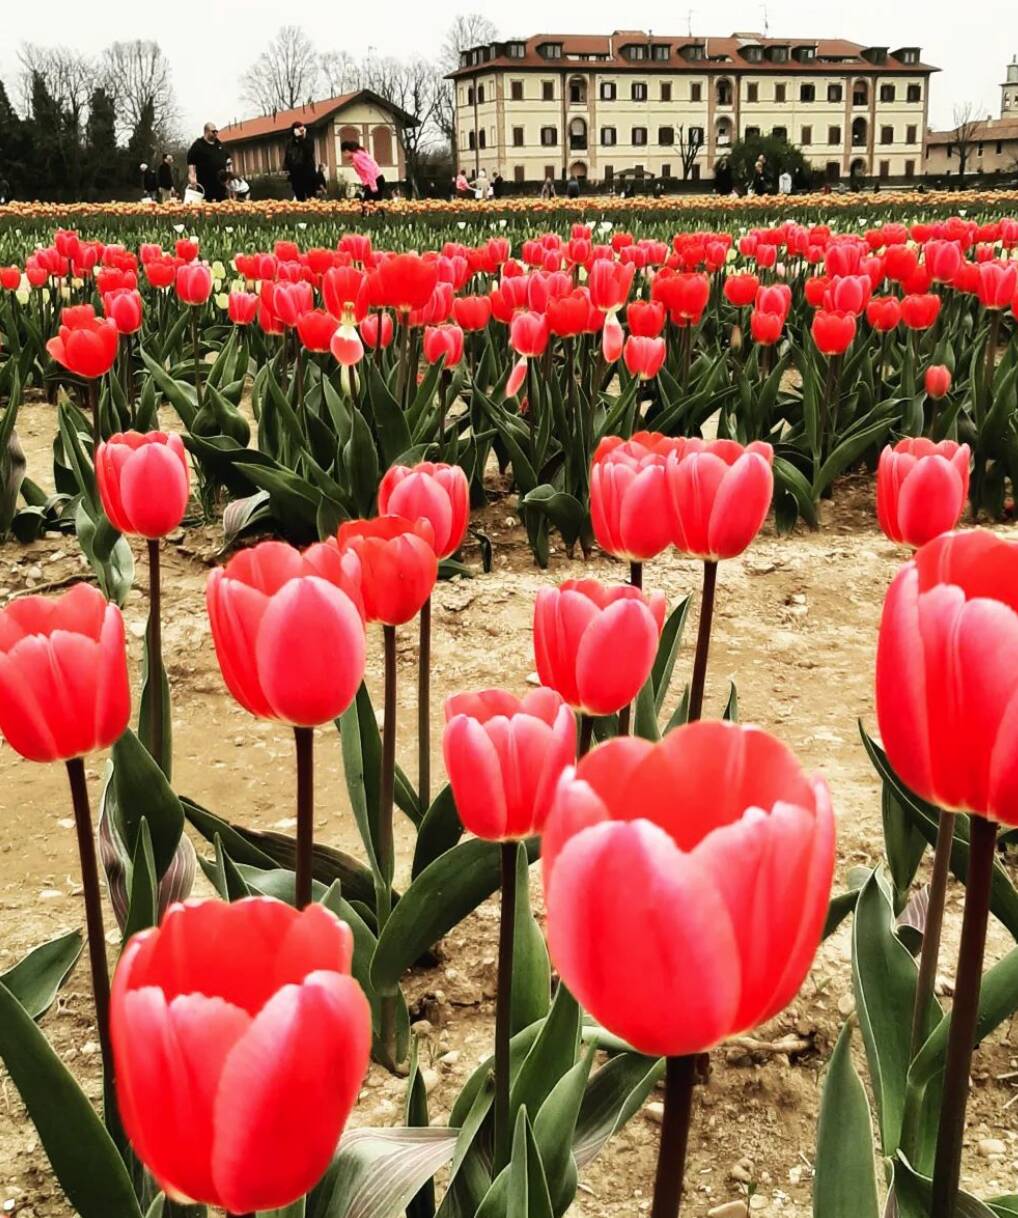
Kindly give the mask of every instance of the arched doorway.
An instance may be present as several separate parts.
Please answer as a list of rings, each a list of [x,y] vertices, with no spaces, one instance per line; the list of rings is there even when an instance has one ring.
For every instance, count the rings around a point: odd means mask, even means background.
[[[574,161],[569,168],[569,175],[576,178],[581,181],[585,180],[587,176],[587,166],[585,162],[581,161]]]
[[[390,166],[394,165],[392,132],[390,128],[384,125],[377,125],[372,132],[372,151],[375,161],[381,166]]]
[[[359,144],[362,138],[362,133],[360,127],[349,125],[345,125],[339,129],[339,138],[341,142],[353,141]]]
[[[851,142],[853,147],[865,147],[867,142],[867,120],[862,117],[858,117],[853,120],[851,130]]]
[[[733,88],[732,83],[728,78],[723,78],[717,82],[716,89],[716,104],[719,106],[731,106],[733,103]]]
[[[587,83],[583,77],[577,76],[570,78],[568,86],[570,104],[585,105],[587,101]]]
[[[587,133],[587,125],[585,120],[581,118],[573,118],[569,124],[569,146],[571,150],[586,150],[588,146]]]
[[[864,79],[858,79],[853,83],[852,90],[852,102],[853,106],[864,106],[868,104],[869,96],[869,87],[868,82]]]

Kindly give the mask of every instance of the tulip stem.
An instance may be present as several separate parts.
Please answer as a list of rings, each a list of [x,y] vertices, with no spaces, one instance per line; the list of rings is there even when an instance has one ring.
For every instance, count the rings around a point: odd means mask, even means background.
[[[314,778],[313,755],[314,734],[313,728],[296,726],[294,730],[297,765],[297,826],[295,896],[297,908],[302,909],[312,902],[313,844],[314,828]]]
[[[584,757],[591,748],[593,736],[594,720],[592,716],[585,714],[580,714],[580,735],[578,751],[578,757]]]
[[[430,806],[430,677],[431,655],[431,597],[424,602],[420,612],[418,703],[418,791],[420,807],[422,815]]]
[[[632,710],[631,704],[627,704],[619,713],[618,736],[624,736],[630,733]],[[642,590],[643,582],[643,562],[631,561],[630,566],[630,577],[629,582],[632,587]]]
[[[98,447],[101,441],[101,430],[98,380],[94,379],[89,379],[87,392],[92,421],[93,463],[95,460]]]
[[[642,590],[643,586],[643,562],[634,561],[630,563],[630,581],[631,586]]]
[[[682,1197],[689,1131],[691,1122],[693,1089],[696,1083],[697,1067],[697,1055],[667,1057],[664,1111],[651,1218],[677,1218]]]
[[[200,357],[198,314],[196,306],[191,306],[191,325],[192,347],[196,402],[199,411],[202,406],[202,390],[200,370]]]
[[[951,853],[953,844],[956,816],[943,810],[940,815],[929,894],[926,922],[924,927],[913,1014],[910,1059],[914,1060],[926,1037],[927,1013],[934,994]]]
[[[501,845],[501,905],[495,1033],[494,1169],[496,1175],[508,1164],[511,1156],[512,1128],[509,1109],[511,1013],[516,893],[516,866],[517,846],[515,841],[503,841]]]
[[[984,373],[984,419],[992,407],[995,360],[999,337],[1000,311],[996,309],[990,311],[990,320],[986,346]]]
[[[687,722],[694,722],[701,717],[713,616],[718,565],[717,561],[705,560],[698,630]]]
[[[996,823],[974,814],[970,819],[970,844],[965,906],[940,1115],[932,1194],[931,1218],[953,1218],[960,1181],[962,1149],[971,1062],[977,1029],[978,1009],[995,852],[997,828]]]
[[[394,870],[393,817],[397,719],[397,666],[395,626],[383,624],[384,658],[384,710],[381,767],[379,791],[378,862],[380,873],[378,888],[377,913],[378,932],[380,937],[391,913],[391,888]],[[380,1007],[380,1037],[386,1065],[392,1070],[396,1064],[395,1022],[396,1010],[395,997],[382,995]]]
[[[102,1057],[108,1078],[112,1078],[113,1066],[109,1035],[109,1002],[110,986],[96,854],[88,793],[83,760],[79,757],[67,760],[66,765],[70,784],[82,879],[93,994]]]
[[[166,771],[169,759],[163,756],[163,736],[164,732],[163,713],[163,670],[161,648],[161,604],[160,543],[158,538],[148,538],[147,543],[149,566],[149,611],[147,625],[147,671],[149,702],[149,733],[148,748],[153,759]]]
[[[409,316],[405,315],[402,320],[401,348],[397,378],[397,400],[404,409],[407,403],[409,375],[410,369],[410,333]],[[381,340],[381,323],[379,329],[379,345]]]

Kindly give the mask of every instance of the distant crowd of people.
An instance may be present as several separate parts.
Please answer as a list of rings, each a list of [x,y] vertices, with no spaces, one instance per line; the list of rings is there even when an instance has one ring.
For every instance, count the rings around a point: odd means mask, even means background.
[[[242,201],[250,198],[250,185],[237,171],[227,149],[220,140],[217,125],[207,121],[200,136],[193,142],[186,155],[186,183],[182,191],[176,177],[172,152],[164,152],[158,167],[145,163],[140,164],[142,190],[145,198],[154,202],[165,203],[181,199],[185,202],[221,202],[227,200]],[[325,195],[328,187],[327,166],[316,159],[313,139],[308,138],[307,127],[296,120],[291,125],[283,160],[283,168],[297,201],[304,201]],[[360,196],[364,202],[379,202],[386,197],[387,183],[376,161],[357,141],[345,140],[340,146],[343,162],[352,168],[360,183]]]

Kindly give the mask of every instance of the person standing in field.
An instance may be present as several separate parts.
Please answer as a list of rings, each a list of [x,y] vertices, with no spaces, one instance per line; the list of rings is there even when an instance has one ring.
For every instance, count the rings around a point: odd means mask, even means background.
[[[223,178],[227,162],[227,153],[219,139],[217,124],[207,122],[204,127],[202,136],[195,140],[187,153],[188,181],[191,186],[201,186],[206,201],[211,202],[223,201],[226,197],[226,189]]]
[[[290,180],[295,199],[302,202],[313,196],[317,189],[317,169],[313,141],[308,139],[305,125],[298,121],[291,123],[291,136],[286,149],[284,160],[284,168]]]
[[[344,163],[350,165],[362,184],[362,200],[377,202],[384,199],[385,179],[376,161],[356,140],[341,141],[341,151]]]
[[[158,190],[158,198],[161,203],[167,203],[175,197],[175,185],[172,166],[173,160],[172,153],[164,152],[157,174]]]

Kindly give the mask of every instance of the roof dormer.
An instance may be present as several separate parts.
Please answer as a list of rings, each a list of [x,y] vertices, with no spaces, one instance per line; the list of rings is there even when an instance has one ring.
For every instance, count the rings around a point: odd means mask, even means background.
[[[563,44],[560,42],[546,41],[537,46],[537,51],[543,58],[551,60],[561,59],[563,52]]]
[[[903,64],[918,64],[920,61],[920,48],[916,47],[903,47],[892,52],[893,57],[899,62]]]
[[[686,59],[692,61],[703,61],[706,57],[706,44],[701,41],[694,41],[685,44],[679,49],[679,53]]]
[[[766,56],[771,62],[778,63],[788,63],[790,48],[788,44],[775,43],[766,48]]]
[[[795,45],[792,49],[792,57],[797,61],[803,63],[810,63],[815,61],[816,57],[817,48],[815,43]]]
[[[862,57],[872,64],[882,64],[886,63],[888,55],[888,47],[868,47],[862,49],[860,53]]]

